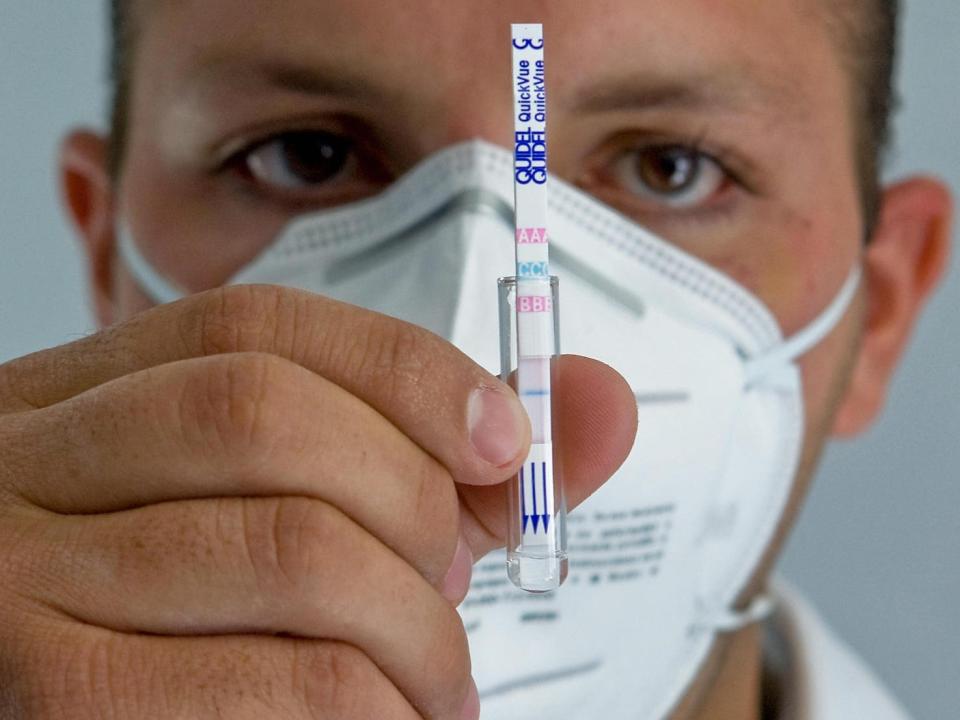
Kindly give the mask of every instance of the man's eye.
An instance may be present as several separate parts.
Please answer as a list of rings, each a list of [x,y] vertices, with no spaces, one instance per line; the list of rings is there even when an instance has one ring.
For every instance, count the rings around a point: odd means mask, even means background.
[[[299,131],[276,136],[243,153],[238,159],[242,172],[258,183],[268,188],[283,191],[309,190],[337,178],[351,161],[353,148],[349,140],[327,132]]]
[[[716,160],[692,147],[676,145],[635,149],[626,152],[615,162],[613,170],[614,179],[626,190],[642,199],[681,209],[691,209],[701,205],[723,190],[729,178],[724,170]]]

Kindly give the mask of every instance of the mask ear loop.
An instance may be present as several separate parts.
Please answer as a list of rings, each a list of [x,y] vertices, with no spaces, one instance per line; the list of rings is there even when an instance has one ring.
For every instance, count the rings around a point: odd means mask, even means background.
[[[747,608],[743,610],[718,609],[704,610],[703,617],[697,625],[698,629],[713,631],[720,633],[734,633],[748,626],[764,621],[772,615],[776,608],[776,602],[766,594],[760,594],[753,598]]]
[[[146,259],[137,246],[125,224],[121,224],[118,229],[118,246],[119,254],[133,277],[141,288],[151,299],[160,304],[167,304],[184,298],[187,294],[161,276]]]
[[[805,328],[772,350],[753,359],[745,360],[744,379],[746,393],[763,384],[776,384],[777,373],[815,346],[834,329],[847,310],[861,281],[862,269],[857,264],[851,271],[837,295],[827,308]],[[747,608],[740,610],[717,606],[708,602],[702,597],[697,600],[700,618],[691,629],[724,633],[733,633],[768,618],[775,609],[775,602],[766,594],[760,594],[752,598]],[[733,427],[727,442],[732,445]]]
[[[834,329],[848,309],[860,284],[862,277],[862,267],[858,263],[851,271],[836,297],[820,316],[791,338],[766,353],[752,359],[748,359],[745,364],[745,386],[747,390],[769,381],[775,381],[777,371],[788,365],[814,347]]]

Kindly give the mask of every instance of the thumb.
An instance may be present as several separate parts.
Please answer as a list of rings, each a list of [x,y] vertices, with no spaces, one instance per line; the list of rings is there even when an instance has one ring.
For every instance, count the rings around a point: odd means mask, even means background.
[[[566,355],[560,359],[555,397],[558,436],[554,440],[559,447],[567,504],[572,510],[604,484],[624,462],[633,445],[637,429],[637,406],[632,390],[620,374],[601,362],[578,356]],[[507,523],[506,488],[502,484],[493,486],[459,486],[461,501],[461,531],[475,558],[479,558],[488,552],[505,544]]]

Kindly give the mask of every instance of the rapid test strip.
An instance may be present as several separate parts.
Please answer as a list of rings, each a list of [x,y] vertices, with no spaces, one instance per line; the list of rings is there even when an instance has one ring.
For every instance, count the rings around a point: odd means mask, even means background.
[[[550,276],[547,204],[547,106],[543,30],[540,24],[512,25],[514,109],[514,168],[516,231],[515,332],[515,365],[504,370],[510,374],[531,422],[532,438],[531,450],[517,478],[510,485],[510,529],[508,536],[508,574],[515,585],[534,593],[556,589],[566,577],[565,504],[555,461],[553,402],[553,376],[558,353],[556,290],[558,281]]]

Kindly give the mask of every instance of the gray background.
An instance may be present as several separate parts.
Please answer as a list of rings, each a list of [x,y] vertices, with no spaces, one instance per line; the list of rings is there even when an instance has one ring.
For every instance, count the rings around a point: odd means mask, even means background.
[[[885,418],[862,440],[833,446],[783,564],[786,574],[802,587],[845,638],[874,666],[885,681],[919,718],[960,718],[960,519],[960,482],[956,482],[960,453],[960,392],[956,310],[960,303],[960,255],[953,258],[953,274],[926,315],[892,393]],[[72,339],[94,329],[86,307],[81,263],[59,207],[53,172],[58,138],[68,125],[79,121],[101,126],[105,104],[103,3],[98,1],[0,0],[0,361]],[[909,0],[900,78],[905,105],[898,122],[898,141],[890,174],[898,175],[921,169],[936,171],[960,189],[960,142],[957,137],[957,77],[960,72],[960,4],[955,0]]]

